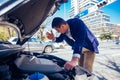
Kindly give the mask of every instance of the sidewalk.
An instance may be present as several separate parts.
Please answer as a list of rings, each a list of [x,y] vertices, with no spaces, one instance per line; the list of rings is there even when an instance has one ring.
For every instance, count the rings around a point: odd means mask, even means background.
[[[93,73],[100,79],[98,80],[120,80],[120,49],[117,48],[120,48],[120,45],[116,45],[112,42],[103,42],[105,43],[100,43],[99,50],[100,51],[99,54],[96,54],[94,65],[93,69]],[[72,52],[71,47],[68,46],[64,49],[60,49],[55,52],[56,53],[54,53],[50,55],[55,55],[66,60],[71,60],[72,54]]]
[[[99,77],[99,80],[120,80],[120,45],[117,45],[113,43],[107,42],[109,43],[104,42],[106,43],[101,43],[99,48],[100,52],[100,53],[96,55],[94,66],[94,70],[93,73]]]
[[[101,56],[97,55],[95,59],[94,68],[94,69],[93,73],[99,77],[99,80],[120,80],[120,54],[118,55],[119,54],[112,56],[114,55],[107,55]]]

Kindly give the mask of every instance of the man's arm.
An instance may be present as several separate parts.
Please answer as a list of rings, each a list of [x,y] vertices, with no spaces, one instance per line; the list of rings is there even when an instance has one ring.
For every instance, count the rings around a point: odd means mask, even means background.
[[[54,40],[56,42],[62,42],[64,39],[64,34],[60,34],[60,36],[59,37],[55,37]]]
[[[80,55],[82,52],[83,44],[85,40],[86,34],[87,33],[86,30],[86,26],[85,25],[81,20],[77,19],[76,20],[74,24],[75,28],[76,26],[74,34],[75,41],[73,47],[74,52],[73,50],[73,56],[71,60],[71,61],[68,62],[64,65],[65,69],[72,70],[77,64],[78,66]]]
[[[82,53],[83,43],[84,43],[87,32],[86,29],[86,25],[82,22],[84,21],[82,21],[78,19],[77,19],[75,23],[76,29],[76,33],[75,31],[76,36],[75,36],[74,49],[73,48],[74,52],[73,50],[73,55],[77,54],[81,54]]]
[[[78,66],[79,58],[77,57],[73,57],[72,60],[65,63],[64,68],[68,70],[72,70],[77,64]]]

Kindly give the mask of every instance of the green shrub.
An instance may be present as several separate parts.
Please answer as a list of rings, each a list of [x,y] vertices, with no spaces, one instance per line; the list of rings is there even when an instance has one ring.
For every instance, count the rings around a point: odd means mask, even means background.
[[[5,41],[9,39],[8,38],[7,36],[3,36],[5,35],[0,33],[0,39],[1,41]]]

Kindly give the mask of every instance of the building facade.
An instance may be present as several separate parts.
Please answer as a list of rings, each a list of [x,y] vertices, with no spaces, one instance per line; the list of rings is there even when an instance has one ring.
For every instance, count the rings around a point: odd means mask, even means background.
[[[78,5],[79,12],[81,12],[93,6],[98,3],[98,0],[78,0],[78,3],[79,7]]]
[[[119,39],[120,41],[120,24],[111,24],[111,28],[110,26],[109,31],[111,33],[113,38],[115,39]]]
[[[98,0],[71,0],[71,9],[69,13],[69,15],[71,18],[78,14],[78,13],[83,11],[93,6],[98,3]]]
[[[84,16],[81,18],[86,24],[89,28],[91,31],[92,29],[92,32],[96,35],[100,35],[102,33],[108,32],[109,30],[110,25],[111,27],[110,20],[110,16],[103,13],[105,12],[99,10],[97,11],[96,11],[85,16]]]
[[[109,30],[110,25],[111,27],[110,20],[110,16],[104,13],[103,11],[98,10],[94,12],[93,12],[82,17],[81,18],[86,24],[89,28],[91,30],[92,30],[93,33],[97,36],[104,32],[108,32]],[[70,13],[69,13],[71,18],[72,18],[77,14],[80,12],[82,12],[98,3],[98,0],[71,0],[71,8]]]
[[[73,17],[78,14],[79,11],[78,10],[79,5],[78,2],[80,0],[71,0],[71,8],[69,12],[69,16],[72,17]]]

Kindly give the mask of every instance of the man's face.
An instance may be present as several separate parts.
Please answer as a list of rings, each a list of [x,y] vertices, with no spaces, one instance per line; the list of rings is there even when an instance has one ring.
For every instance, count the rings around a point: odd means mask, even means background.
[[[62,24],[59,28],[55,27],[54,29],[59,33],[65,33],[67,30],[67,26],[64,24]]]

